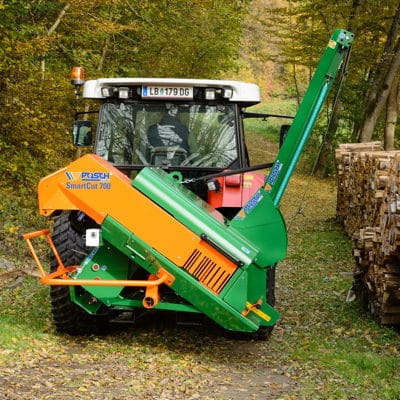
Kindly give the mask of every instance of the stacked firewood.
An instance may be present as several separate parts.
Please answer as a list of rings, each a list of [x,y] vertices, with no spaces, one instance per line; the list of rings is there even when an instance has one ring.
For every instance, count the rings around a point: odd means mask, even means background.
[[[354,286],[356,293],[371,312],[382,324],[400,324],[400,151],[383,152],[381,142],[372,142],[357,144],[346,144],[340,145],[336,152],[337,171],[338,177],[337,216],[342,223],[346,232],[353,240],[353,250],[356,262],[356,266],[354,274],[355,282]]]

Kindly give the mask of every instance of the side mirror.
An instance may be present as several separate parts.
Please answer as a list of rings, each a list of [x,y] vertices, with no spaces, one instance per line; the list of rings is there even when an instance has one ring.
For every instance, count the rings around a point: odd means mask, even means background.
[[[92,145],[92,122],[87,120],[75,120],[73,124],[73,142],[75,146],[82,147],[88,147]]]

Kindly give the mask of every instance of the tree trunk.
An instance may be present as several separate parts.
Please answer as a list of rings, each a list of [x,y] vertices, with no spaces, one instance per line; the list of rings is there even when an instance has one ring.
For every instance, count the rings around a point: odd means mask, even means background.
[[[398,117],[400,97],[399,74],[395,78],[388,96],[386,108],[386,122],[384,138],[384,147],[386,151],[394,150],[394,146],[395,130]]]
[[[296,64],[297,63],[293,62],[293,82],[295,86],[296,93],[297,107],[299,107],[301,100],[301,98],[298,83],[296,69]]]
[[[102,50],[100,59],[97,67],[97,71],[100,72],[103,70],[104,62],[106,58],[107,53],[109,49],[110,37],[110,35],[107,35]],[[112,23],[113,19],[113,11],[111,6],[110,9],[108,21],[111,23]]]
[[[339,124],[342,108],[342,103],[339,95],[334,102],[332,112],[328,123],[327,132],[324,142],[316,164],[316,171],[318,175],[325,176],[329,174],[334,167],[330,162],[333,157],[334,140]],[[361,4],[361,0],[353,0],[348,23],[348,30],[355,34],[357,30],[356,21],[356,17],[358,13],[358,10]],[[347,72],[346,65],[339,71],[338,79],[339,83]]]
[[[366,142],[370,141],[377,121],[384,107],[391,87],[394,79],[400,66],[400,37],[397,38],[399,30],[400,20],[400,4],[399,4],[393,19],[392,23],[381,59],[377,67],[374,77],[367,95],[361,126],[358,136],[360,142]]]
[[[62,10],[60,12],[56,20],[47,32],[46,34],[49,38],[53,33],[57,28],[61,21],[61,20],[70,6],[70,3],[66,3]],[[45,77],[45,60],[46,54],[43,54],[41,61],[41,71],[42,81],[44,81]]]

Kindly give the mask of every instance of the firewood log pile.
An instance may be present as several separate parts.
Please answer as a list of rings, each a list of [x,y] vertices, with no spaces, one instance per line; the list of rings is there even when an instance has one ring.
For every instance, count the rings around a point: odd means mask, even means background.
[[[383,324],[400,324],[400,151],[383,151],[381,142],[371,142],[356,144],[342,144],[336,151],[336,158],[338,181],[337,208],[337,216],[343,225],[346,232],[353,241],[353,251],[356,262],[354,274],[354,287],[356,294],[375,317]]]

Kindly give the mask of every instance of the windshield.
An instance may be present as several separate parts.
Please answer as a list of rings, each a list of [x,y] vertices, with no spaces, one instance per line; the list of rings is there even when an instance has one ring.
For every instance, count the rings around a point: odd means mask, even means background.
[[[98,132],[95,152],[106,160],[116,165],[134,165],[179,166],[217,168],[227,168],[238,158],[235,130],[235,114],[233,105],[220,105],[156,103],[104,103],[99,118]]]

